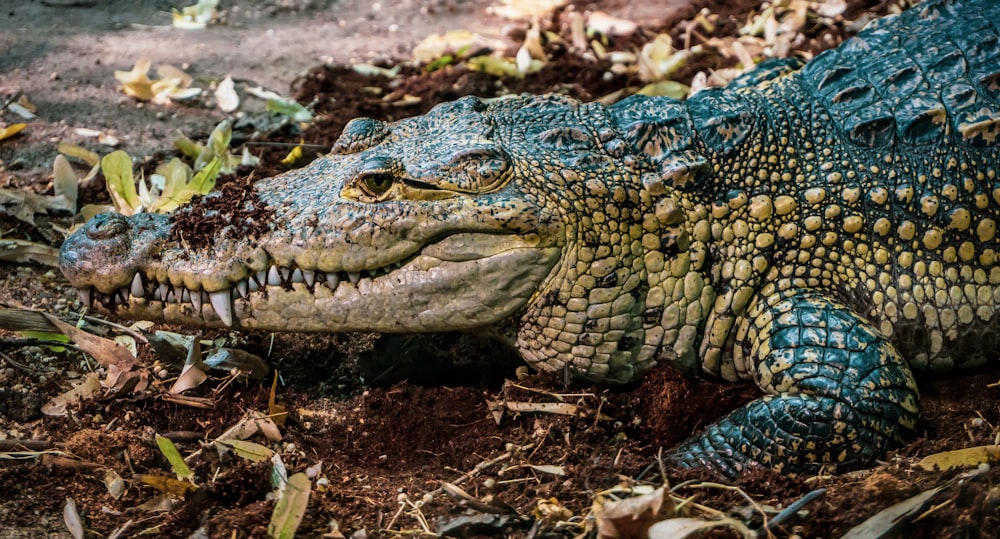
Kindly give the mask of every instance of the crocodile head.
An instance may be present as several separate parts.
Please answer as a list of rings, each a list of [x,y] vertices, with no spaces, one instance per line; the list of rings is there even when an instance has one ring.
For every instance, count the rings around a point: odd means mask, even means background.
[[[61,270],[84,297],[119,316],[198,326],[228,326],[294,331],[436,332],[480,328],[514,320],[522,356],[551,367],[568,366],[593,378],[604,378],[614,360],[628,367],[617,377],[630,379],[638,369],[633,358],[642,350],[648,364],[654,346],[642,335],[644,281],[642,245],[658,227],[650,194],[642,188],[635,160],[626,155],[626,145],[609,109],[559,96],[523,97],[486,103],[474,97],[440,105],[424,116],[388,123],[362,117],[349,123],[330,155],[300,169],[256,183],[249,190],[217,192],[170,216],[105,214],[93,218],[63,244]],[[581,317],[597,303],[607,306],[587,316],[606,326],[617,316],[610,343],[588,342]],[[607,349],[596,363],[580,354],[598,354]]]

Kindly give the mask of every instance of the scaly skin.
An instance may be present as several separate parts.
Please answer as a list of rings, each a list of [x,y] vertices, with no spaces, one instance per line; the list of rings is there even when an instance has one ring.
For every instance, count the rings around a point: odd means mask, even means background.
[[[912,433],[918,414],[918,394],[910,368],[945,370],[982,364],[996,354],[1000,324],[1000,267],[997,263],[996,221],[1000,218],[1000,104],[1000,8],[994,1],[937,1],[882,21],[798,70],[794,62],[769,63],[723,89],[706,90],[684,102],[635,96],[609,108],[556,96],[518,97],[485,104],[473,97],[439,106],[425,116],[388,124],[365,118],[350,123],[332,155],[300,170],[257,183],[249,203],[274,211],[269,231],[246,239],[221,227],[209,245],[189,245],[169,218],[100,216],[68,240],[62,250],[62,270],[74,285],[95,295],[119,315],[189,324],[285,330],[413,332],[467,329],[512,323],[522,357],[542,369],[564,369],[595,380],[628,381],[657,362],[728,380],[753,380],[767,393],[673,450],[669,458],[680,465],[707,465],[731,477],[754,463],[801,474],[862,468]]]

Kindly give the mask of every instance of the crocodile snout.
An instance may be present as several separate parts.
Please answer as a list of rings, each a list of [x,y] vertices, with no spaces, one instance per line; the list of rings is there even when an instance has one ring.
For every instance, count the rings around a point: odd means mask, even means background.
[[[60,250],[60,270],[77,289],[86,290],[93,288],[105,293],[109,293],[128,284],[139,267],[158,251],[163,239],[169,235],[170,225],[168,215],[140,214],[129,217],[114,213],[103,213],[92,218],[64,242]]]

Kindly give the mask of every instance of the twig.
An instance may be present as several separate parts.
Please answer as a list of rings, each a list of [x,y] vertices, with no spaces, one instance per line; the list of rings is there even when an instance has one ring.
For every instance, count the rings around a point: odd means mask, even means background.
[[[41,451],[46,450],[52,447],[51,441],[39,440],[15,439],[4,439],[0,441],[0,452],[21,451]]]
[[[767,523],[765,527],[772,532],[786,520],[796,514],[807,504],[824,495],[827,488],[820,488],[810,492],[791,504],[779,513]]]

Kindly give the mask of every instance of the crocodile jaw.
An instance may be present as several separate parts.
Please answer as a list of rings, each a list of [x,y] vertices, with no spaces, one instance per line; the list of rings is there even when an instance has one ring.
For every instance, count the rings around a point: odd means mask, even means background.
[[[509,248],[497,254],[469,260],[452,261],[421,255],[393,271],[373,277],[359,277],[357,283],[342,279],[315,282],[312,286],[304,282],[289,282],[282,285],[267,285],[242,297],[236,287],[228,293],[233,314],[220,313],[216,302],[203,300],[199,311],[194,303],[157,301],[142,297],[129,296],[127,305],[118,306],[116,315],[194,326],[235,326],[273,330],[339,332],[343,331],[412,332],[428,332],[476,328],[498,323],[512,315],[526,303],[560,256],[557,248],[538,249],[526,246]],[[510,237],[503,237],[505,245],[513,243]]]
[[[93,260],[93,255],[77,259],[81,251],[106,246],[105,240],[92,242],[84,229],[68,240],[63,250],[62,269],[87,302],[92,301],[119,317],[152,320],[201,327],[235,327],[295,331],[333,331],[424,332],[468,329],[496,324],[513,315],[526,304],[558,261],[562,250],[556,246],[540,246],[538,235],[457,233],[422,247],[418,254],[375,271],[330,272],[310,271],[272,265],[257,272],[236,263],[237,268],[205,267],[206,274],[247,275],[211,292],[152,281],[153,276],[170,274],[171,265],[185,259],[174,250],[160,248],[166,241],[165,220],[152,216],[104,216],[107,222],[129,228],[129,234],[121,234],[124,242],[133,234],[142,239],[133,243],[139,251],[120,247],[100,250],[109,253],[128,252],[102,273],[99,267],[75,268]],[[127,264],[130,257],[144,260],[133,272],[124,274],[113,269]],[[229,259],[251,259],[266,256],[258,252]]]

